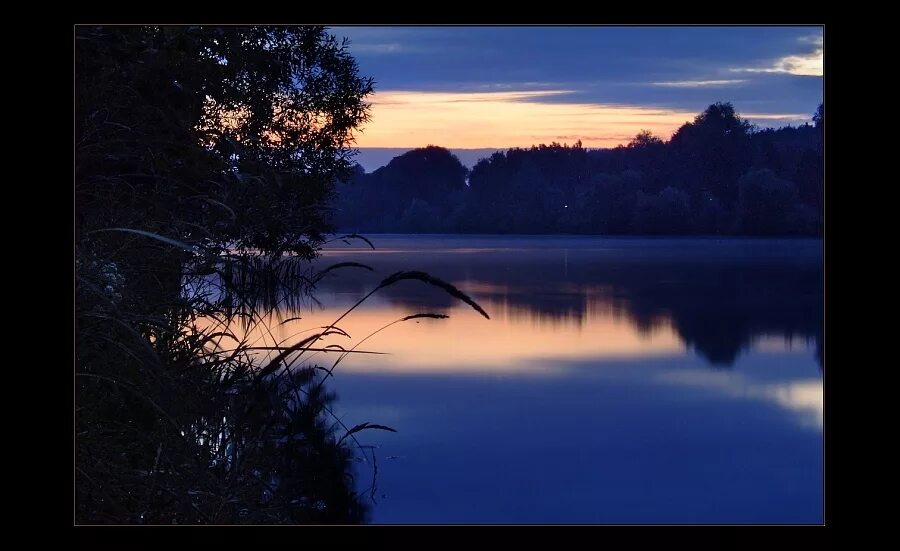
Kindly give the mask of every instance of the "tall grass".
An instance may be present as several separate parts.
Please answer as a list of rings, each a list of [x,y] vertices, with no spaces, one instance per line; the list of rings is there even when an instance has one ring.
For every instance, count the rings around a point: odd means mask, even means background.
[[[365,430],[396,430],[368,419],[348,427],[331,409],[336,396],[323,384],[350,355],[380,352],[360,349],[367,336],[350,347],[324,342],[331,337],[350,338],[338,324],[373,294],[402,280],[416,280],[439,288],[488,317],[478,304],[452,285],[423,272],[398,272],[381,281],[366,295],[326,327],[313,328],[293,342],[279,342],[271,325],[287,322],[279,316],[315,302],[315,286],[322,278],[345,269],[372,269],[359,263],[342,263],[319,270],[297,258],[218,254],[157,234],[116,227],[116,232],[130,238],[126,246],[160,262],[131,262],[135,255],[99,256],[84,242],[76,250],[76,406],[75,433],[76,522],[82,523],[214,524],[365,523],[377,488],[377,460],[374,449],[359,440]],[[371,466],[371,480],[363,491],[355,477],[358,462]],[[416,313],[389,323],[374,333],[401,322],[424,317],[445,318],[443,314]],[[331,365],[321,365],[310,358],[317,352],[337,355]],[[177,292],[172,292],[172,270],[177,267]]]

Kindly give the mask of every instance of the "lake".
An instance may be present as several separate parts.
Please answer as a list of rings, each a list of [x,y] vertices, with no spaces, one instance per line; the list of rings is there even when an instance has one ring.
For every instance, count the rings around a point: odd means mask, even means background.
[[[299,311],[301,318],[273,327],[274,337],[289,343],[297,332],[328,324],[388,275],[398,270],[421,270],[456,285],[486,309],[490,320],[439,289],[414,280],[381,290],[339,324],[353,339],[331,338],[326,342],[348,347],[390,322],[415,313],[447,314],[449,319],[417,319],[396,324],[367,339],[359,348],[388,354],[348,356],[337,368],[328,387],[337,393],[336,412],[349,427],[366,421],[391,426],[398,432],[371,430],[357,434],[361,443],[374,446],[378,468],[373,523],[823,523],[823,257],[821,240],[733,239],[660,239],[532,236],[422,236],[370,235],[375,251],[360,241],[329,243],[316,265],[321,268],[339,262],[361,262],[375,269],[344,268],[331,273],[314,294],[322,306]],[[372,462],[359,464],[359,489],[370,491]],[[312,359],[330,366],[335,354],[321,354]]]

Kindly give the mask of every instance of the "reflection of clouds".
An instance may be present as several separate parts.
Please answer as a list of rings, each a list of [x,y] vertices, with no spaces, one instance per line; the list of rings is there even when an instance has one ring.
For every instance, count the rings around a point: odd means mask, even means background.
[[[824,404],[822,380],[816,379],[806,379],[775,383],[753,381],[743,373],[735,372],[688,370],[690,371],[670,371],[659,373],[656,378],[664,382],[719,391],[731,397],[765,400],[776,404],[797,414],[797,421],[803,426],[820,430],[823,428]]]
[[[822,429],[824,412],[823,389],[821,380],[813,380],[796,383],[779,385],[773,385],[768,389],[768,395],[781,405],[789,409],[795,410],[802,415],[801,419],[804,425],[809,425]]]

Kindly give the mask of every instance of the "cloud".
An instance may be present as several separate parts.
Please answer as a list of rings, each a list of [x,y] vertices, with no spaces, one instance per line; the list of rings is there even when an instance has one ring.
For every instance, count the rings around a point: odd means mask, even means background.
[[[386,54],[400,53],[404,51],[403,45],[396,43],[368,43],[370,44],[361,43],[361,44],[352,44],[352,50],[357,53]]]
[[[801,114],[781,114],[759,113],[740,113],[742,118],[761,120],[787,121],[798,120],[807,120],[811,118],[811,115]]]
[[[353,54],[374,55],[411,54],[431,53],[433,49],[421,46],[412,46],[395,42],[385,42],[371,43],[362,42],[358,43],[351,43],[348,48]]]
[[[784,114],[762,113],[740,113],[741,117],[748,120],[752,123],[762,127],[793,125],[800,125],[804,123],[809,123],[811,119],[811,114]]]
[[[798,38],[798,42],[809,44],[813,44],[819,46],[823,45],[823,34],[814,34]]]
[[[694,80],[672,81],[654,82],[650,85],[663,87],[686,88],[719,87],[737,86],[746,82],[746,79],[726,79],[724,80]]]
[[[479,92],[397,91],[376,92],[372,100],[371,120],[356,137],[356,147],[413,148],[433,144],[451,148],[491,148],[526,147],[560,141],[561,136],[570,144],[580,139],[586,148],[613,147],[626,143],[641,130],[646,129],[667,140],[682,124],[693,120],[698,111],[634,105],[561,101],[574,92],[567,90],[526,90]],[[752,120],[798,121],[809,120],[809,115],[765,113],[741,114]],[[548,97],[558,101],[547,102]]]
[[[798,42],[815,45],[814,51],[801,54],[784,56],[766,67],[733,68],[729,71],[736,72],[761,73],[778,73],[805,76],[824,76],[824,43],[822,35],[811,35],[799,38]]]
[[[529,81],[524,82],[517,82],[495,83],[480,84],[476,85],[476,89],[497,91],[504,90],[512,90],[526,88],[548,88],[561,86],[561,83],[557,82]]]

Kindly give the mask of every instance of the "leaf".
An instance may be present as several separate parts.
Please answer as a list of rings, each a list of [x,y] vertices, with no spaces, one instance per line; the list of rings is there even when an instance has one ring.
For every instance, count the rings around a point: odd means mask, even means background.
[[[355,233],[351,234],[346,234],[338,238],[347,242],[346,239],[358,239],[362,240],[368,244],[372,250],[375,250],[375,247],[370,240],[363,236]]]
[[[392,285],[403,280],[417,280],[440,288],[452,296],[464,302],[469,305],[487,319],[491,319],[485,310],[467,295],[451,284],[422,271],[401,271],[393,274],[384,280],[378,285],[378,289]]]
[[[342,262],[330,266],[321,271],[316,274],[315,279],[317,281],[321,279],[324,275],[334,270],[350,267],[361,268],[374,272],[374,269],[367,265],[355,262]]]
[[[348,437],[354,434],[363,430],[372,429],[382,430],[396,433],[398,431],[388,426],[376,424],[372,424],[365,422],[355,426],[345,433],[337,443],[339,445]]]
[[[307,350],[309,345],[322,337],[333,334],[344,335],[347,334],[340,331],[330,330],[310,336],[287,348],[279,348],[281,352],[256,374],[256,380],[257,382],[273,372],[281,366],[281,362],[289,355],[294,352],[301,350]]]
[[[421,314],[416,314],[407,316],[397,321],[401,321],[399,322],[420,318],[442,319],[446,319],[451,316],[445,314],[423,313],[419,313]]]
[[[296,317],[291,317],[283,321],[278,325],[283,325],[293,321],[304,319],[300,316],[294,316]]]

